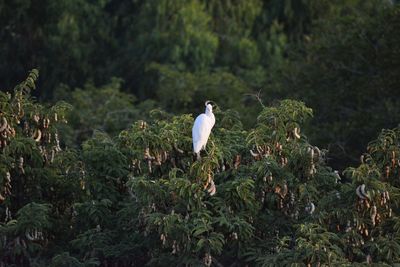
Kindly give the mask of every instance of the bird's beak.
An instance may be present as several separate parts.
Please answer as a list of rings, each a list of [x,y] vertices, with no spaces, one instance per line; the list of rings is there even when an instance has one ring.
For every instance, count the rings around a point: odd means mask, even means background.
[[[205,102],[205,106],[206,106],[210,103],[212,102],[208,100]]]

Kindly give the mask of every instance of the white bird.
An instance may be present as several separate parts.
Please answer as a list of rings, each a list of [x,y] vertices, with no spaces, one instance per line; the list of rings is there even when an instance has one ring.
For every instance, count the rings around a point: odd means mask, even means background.
[[[194,153],[196,153],[198,161],[200,158],[200,151],[204,149],[207,143],[210,134],[213,127],[215,123],[215,117],[213,113],[213,108],[209,101],[206,101],[205,104],[206,108],[204,113],[199,115],[195,120],[194,125],[192,129],[193,149]]]

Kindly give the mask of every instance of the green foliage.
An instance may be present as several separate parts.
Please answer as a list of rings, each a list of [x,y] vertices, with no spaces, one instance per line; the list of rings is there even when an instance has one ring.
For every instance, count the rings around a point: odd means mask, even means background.
[[[137,99],[132,95],[121,92],[121,80],[115,78],[109,83],[99,88],[89,83],[82,89],[78,88],[72,91],[70,88],[64,85],[56,89],[55,95],[55,99],[62,99],[74,104],[72,111],[68,115],[69,124],[61,126],[63,141],[69,146],[77,146],[92,136],[94,130],[98,130],[106,132],[112,136],[118,135],[120,131],[128,127],[134,121],[143,117],[142,113],[152,109],[154,104],[151,100],[137,104]]]
[[[248,126],[254,122],[254,118],[260,109],[255,103],[255,101],[249,101],[243,105],[248,95],[252,92],[251,88],[242,80],[228,72],[220,71],[213,73],[198,73],[194,74],[189,72],[184,72],[172,69],[170,66],[154,64],[149,67],[148,72],[156,77],[154,84],[157,92],[157,101],[163,109],[169,110],[173,112],[189,112],[193,111],[194,107],[202,107],[205,99],[218,99],[218,106],[222,109],[228,107],[232,107],[239,112],[242,113],[242,117]]]
[[[1,263],[10,266],[108,266],[113,263],[118,266],[211,265],[298,266],[316,265],[325,266],[339,265],[348,266],[371,262],[383,265],[392,265],[400,261],[399,226],[398,220],[400,193],[398,186],[400,148],[400,129],[384,130],[375,141],[371,142],[358,167],[350,167],[344,172],[343,179],[326,164],[326,151],[311,145],[301,130],[314,113],[304,103],[292,100],[284,100],[261,110],[254,128],[245,131],[238,113],[232,110],[215,109],[217,121],[201,159],[196,161],[192,151],[191,130],[194,118],[189,114],[174,116],[160,110],[153,110],[146,121],[140,120],[113,137],[96,129],[78,150],[62,149],[56,133],[63,131],[59,124],[65,121],[65,111],[70,107],[64,103],[48,106],[39,105],[29,96],[38,74],[33,70],[25,81],[16,87],[13,94],[2,93],[0,103],[4,110],[1,116],[1,197],[0,202]],[[96,101],[100,102],[107,97],[111,108],[117,108],[120,103],[133,103],[114,87],[104,87]],[[87,108],[82,101],[82,116],[86,117],[96,105],[92,102]],[[91,97],[77,90],[73,96],[80,98]]]
[[[103,71],[93,71],[93,66],[100,64],[105,64],[108,60],[106,56],[107,50],[111,47],[110,32],[108,17],[104,12],[104,8],[108,1],[104,0],[89,2],[81,0],[32,1],[28,0],[19,1],[1,1],[0,21],[3,26],[0,33],[4,43],[0,55],[1,61],[0,70],[3,89],[11,87],[20,80],[29,68],[39,67],[46,78],[46,82],[42,85],[47,89],[41,92],[51,96],[51,90],[61,82],[67,82],[72,86],[76,86],[85,82],[88,76],[95,76],[104,82],[101,78]]]
[[[30,90],[35,89],[35,82],[38,77],[38,70],[32,70],[25,81],[15,87],[13,93],[1,93],[1,145],[0,170],[1,174],[0,207],[2,221],[1,225],[2,241],[1,245],[2,253],[0,261],[21,266],[39,265],[44,264],[46,249],[57,237],[59,242],[63,242],[65,230],[58,227],[67,227],[63,221],[66,216],[66,211],[76,196],[70,194],[77,188],[72,181],[62,180],[66,175],[60,167],[60,163],[64,158],[64,153],[61,149],[56,126],[64,121],[65,112],[69,109],[69,105],[61,102],[49,107],[43,106],[33,101]],[[64,164],[64,168],[70,169],[77,161]]]
[[[0,266],[263,266],[394,266],[400,263],[400,226],[398,217],[400,204],[400,129],[385,130],[364,149],[367,143],[381,128],[395,128],[399,121],[398,102],[398,39],[399,5],[380,0],[234,1],[223,0],[135,1],[100,0],[0,1],[0,12],[2,48],[0,52],[0,78],[3,89],[15,83],[31,67],[41,68],[41,81],[36,70],[32,70],[26,79],[9,92],[0,91]],[[204,111],[204,100],[214,100],[215,126],[199,161],[192,153],[191,131],[194,115]],[[37,101],[34,96],[56,100],[52,105]],[[311,145],[314,141],[330,151]],[[286,98],[303,100],[280,100]]]
[[[349,164],[353,164],[367,143],[379,129],[395,127],[398,120],[396,107],[398,71],[396,58],[397,44],[398,7],[395,1],[377,0],[284,0],[252,0],[240,1],[218,0],[188,0],[133,1],[101,0],[92,1],[76,0],[32,1],[28,0],[4,1],[0,2],[1,37],[3,48],[0,52],[0,79],[2,88],[9,88],[20,80],[29,68],[39,67],[41,71],[40,90],[34,94],[43,99],[67,99],[79,112],[73,112],[70,127],[63,129],[63,142],[70,147],[77,147],[92,134],[92,129],[99,129],[115,136],[128,125],[153,108],[160,106],[168,112],[176,114],[188,113],[207,99],[217,99],[221,109],[234,109],[247,115],[243,119],[246,129],[252,126],[260,109],[251,107],[256,103],[251,96],[260,91],[264,102],[268,103],[287,98],[299,99],[315,110],[317,115],[312,122],[316,130],[305,129],[312,141],[322,147],[330,147],[332,165],[342,170]],[[102,107],[93,106],[97,99],[101,104],[112,92],[116,92],[112,102]],[[53,90],[60,87],[73,88],[64,90],[63,98]],[[125,82],[110,81],[110,77],[117,77]],[[118,104],[126,106],[126,110],[118,108]],[[127,97],[126,92],[134,94]]]
[[[79,267],[94,266],[98,266],[99,262],[96,260],[88,260],[83,263],[74,257],[70,256],[69,252],[64,252],[66,253],[63,253],[53,257],[52,261],[50,266],[59,267],[75,267],[75,266]]]
[[[396,25],[399,19],[399,7],[380,5],[380,8],[374,8],[367,11],[358,11],[356,16],[351,13],[346,16],[340,17],[330,20],[324,20],[315,25],[313,32],[309,39],[300,50],[286,66],[282,68],[277,78],[278,84],[272,83],[275,88],[265,89],[274,91],[281,90],[280,95],[284,97],[288,95],[305,101],[316,113],[310,132],[310,138],[318,144],[323,144],[331,149],[332,164],[342,169],[349,165],[354,165],[368,141],[372,139],[380,129],[397,127],[399,121],[398,100],[398,68],[394,67],[398,65],[397,51],[399,42]]]
[[[142,8],[138,17],[138,23],[139,27],[135,30],[136,37],[138,41],[134,44],[135,48],[142,51],[141,55],[138,55],[139,60],[154,61],[166,64],[175,64],[181,68],[186,68],[192,70],[203,70],[210,66],[213,62],[218,44],[218,39],[213,33],[210,28],[210,23],[211,17],[204,11],[204,4],[197,0],[185,1],[176,1],[165,0],[161,1],[149,1],[143,4]]]

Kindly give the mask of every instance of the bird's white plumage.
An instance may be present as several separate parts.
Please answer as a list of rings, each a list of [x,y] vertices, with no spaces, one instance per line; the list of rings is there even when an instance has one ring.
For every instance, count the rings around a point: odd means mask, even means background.
[[[193,147],[193,151],[197,154],[203,149],[205,149],[209,136],[213,127],[215,123],[215,117],[212,111],[212,106],[206,102],[206,108],[205,113],[199,115],[195,120],[194,125],[192,129]]]

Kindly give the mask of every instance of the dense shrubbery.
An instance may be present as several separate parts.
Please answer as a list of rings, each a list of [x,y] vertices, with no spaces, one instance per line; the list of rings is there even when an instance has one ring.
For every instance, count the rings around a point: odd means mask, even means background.
[[[400,42],[399,28],[395,26],[400,22],[400,10],[398,6],[370,10],[366,15],[361,13],[357,16],[349,15],[329,20],[320,21],[315,27],[309,41],[302,46],[301,51],[294,60],[289,62],[283,69],[282,75],[276,79],[279,83],[272,86],[287,92],[280,94],[284,97],[289,95],[294,98],[303,100],[316,111],[315,122],[309,132],[313,141],[323,145],[329,144],[334,164],[338,166],[354,165],[366,145],[376,134],[381,128],[392,128],[399,125],[400,117],[399,107],[400,103],[399,88],[400,84],[398,79],[400,62],[399,51],[396,47]]]
[[[399,6],[392,1],[376,0],[329,1],[313,0],[266,1],[176,0],[144,1],[100,0],[0,1],[0,12],[2,48],[0,52],[0,85],[4,90],[23,78],[29,68],[40,67],[42,79],[38,81],[38,70],[32,70],[26,80],[11,90],[0,92],[0,266],[234,266],[355,266],[369,264],[392,266],[400,263],[400,179],[400,147],[399,110]],[[202,112],[205,99],[215,100],[216,124],[200,161],[196,161],[192,151],[191,131],[194,114]],[[383,128],[377,139],[368,143]],[[38,83],[42,90],[34,90]]]
[[[62,102],[52,106],[41,106],[29,96],[38,72],[32,71],[25,82],[16,87],[13,93],[1,93],[1,115],[0,202],[1,264],[8,266],[143,266],[188,265],[239,266],[244,265],[275,266],[290,265],[305,266],[354,265],[368,262],[392,265],[400,261],[400,252],[398,220],[400,157],[400,129],[385,130],[369,146],[358,167],[347,169],[343,174],[335,172],[326,163],[326,152],[310,144],[301,130],[304,124],[313,114],[302,102],[284,100],[271,107],[263,107],[257,119],[257,124],[248,130],[243,129],[239,114],[232,110],[215,110],[217,122],[201,160],[196,162],[191,147],[191,129],[194,118],[188,114],[174,116],[159,110],[152,110],[146,120],[139,120],[130,127],[113,136],[96,130],[78,149],[60,148],[58,137],[65,129],[65,113],[71,107]],[[216,195],[210,194],[215,185]],[[124,123],[124,117],[115,120]]]
[[[98,109],[100,115],[123,116],[127,119],[137,119],[138,111],[142,115],[155,106],[174,114],[193,112],[193,108],[200,106],[204,99],[216,99],[222,109],[234,109],[242,114],[245,128],[251,127],[260,111],[251,95],[260,92],[264,102],[270,104],[285,98],[302,100],[317,112],[309,127],[304,129],[312,141],[321,146],[330,148],[329,163],[342,170],[350,164],[354,165],[367,143],[380,129],[396,127],[399,119],[397,109],[399,96],[398,27],[399,8],[395,0],[306,0],[264,0],[229,1],[225,0],[161,0],[157,1],[137,0],[99,0],[95,1],[73,0],[22,0],[16,1],[2,0],[0,4],[0,39],[2,43],[0,54],[0,89],[9,88],[21,80],[29,69],[39,68],[41,72],[40,92],[35,95],[48,101],[56,97],[55,89],[63,84],[79,92],[68,96],[74,106],[81,110],[82,98],[106,97],[112,89],[121,91],[115,96],[122,96],[121,92],[136,95],[119,103],[133,108],[127,113],[111,104],[111,111]],[[77,146],[91,134],[91,123],[115,134],[121,129],[119,125],[109,125],[108,118],[85,118],[86,122],[73,120],[73,128],[79,124],[82,128],[80,133],[70,133],[64,142]],[[123,83],[110,82],[111,77],[118,77]],[[151,101],[144,107],[135,105],[145,100]],[[92,96],[101,87],[101,96]]]

